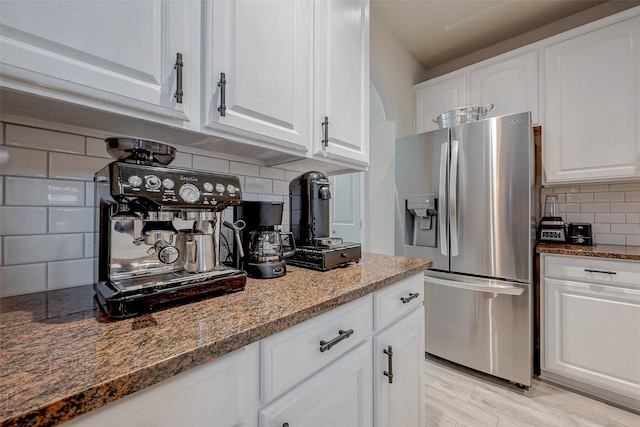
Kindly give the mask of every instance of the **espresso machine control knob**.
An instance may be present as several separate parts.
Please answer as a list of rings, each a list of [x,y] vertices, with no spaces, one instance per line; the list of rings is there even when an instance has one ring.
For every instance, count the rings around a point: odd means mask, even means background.
[[[225,189],[225,186],[223,184],[219,183],[217,183],[216,186],[216,192],[220,193],[224,193]]]
[[[205,182],[203,185],[205,191],[208,192],[212,192],[213,190],[213,184],[209,183],[210,182]]]
[[[167,264],[172,264],[176,262],[179,256],[179,250],[174,246],[167,245],[160,249],[158,253],[158,258],[162,263]]]
[[[195,185],[191,184],[185,184],[180,187],[179,194],[184,201],[188,203],[195,203],[200,197],[200,191]]]
[[[170,190],[174,188],[175,184],[174,181],[168,178],[167,178],[162,181],[162,186],[166,189]]]
[[[147,175],[146,177],[145,175],[146,183],[146,187],[151,190],[156,190],[160,188],[161,182],[160,178],[154,175]]]
[[[234,185],[230,184],[227,185],[227,190],[230,194],[234,194],[236,191],[236,187]]]
[[[137,175],[132,175],[128,177],[127,181],[130,186],[131,184],[131,187],[137,188],[141,186],[143,181],[141,177]]]

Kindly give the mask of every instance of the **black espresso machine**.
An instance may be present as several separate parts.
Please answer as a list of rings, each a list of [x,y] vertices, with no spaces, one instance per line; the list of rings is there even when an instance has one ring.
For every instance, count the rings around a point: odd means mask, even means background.
[[[315,171],[309,171],[295,178],[289,183],[290,215],[290,230],[293,234],[295,242],[295,254],[286,260],[287,264],[323,271],[345,266],[358,262],[361,258],[361,244],[344,242],[340,237],[331,236],[330,229],[330,205],[331,193],[329,180],[323,173]]]
[[[238,205],[241,201],[240,181],[237,176],[166,167],[175,157],[175,148],[157,142],[127,138],[107,138],[107,150],[116,160],[95,174],[96,228],[99,232],[99,258],[94,287],[98,303],[110,317],[125,318],[188,300],[243,290],[246,282],[246,273],[238,269],[222,265],[220,261],[220,239],[225,207]]]

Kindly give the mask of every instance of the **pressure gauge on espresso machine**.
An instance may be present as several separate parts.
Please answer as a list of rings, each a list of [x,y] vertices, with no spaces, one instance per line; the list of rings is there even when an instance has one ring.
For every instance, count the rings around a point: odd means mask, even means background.
[[[195,203],[200,197],[200,190],[193,184],[188,183],[181,186],[179,192],[180,197],[187,203]]]

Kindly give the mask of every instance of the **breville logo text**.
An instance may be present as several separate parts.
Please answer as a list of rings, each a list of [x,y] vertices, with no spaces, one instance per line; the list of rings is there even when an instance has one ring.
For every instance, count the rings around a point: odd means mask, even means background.
[[[198,178],[194,177],[182,176],[180,176],[180,180],[182,181],[197,182],[198,182]]]

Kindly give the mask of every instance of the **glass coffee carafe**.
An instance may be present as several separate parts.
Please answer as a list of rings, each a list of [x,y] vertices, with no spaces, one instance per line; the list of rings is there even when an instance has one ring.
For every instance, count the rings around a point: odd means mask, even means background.
[[[263,229],[263,230],[251,232],[251,240],[249,250],[249,257],[252,262],[277,262],[294,255],[295,251],[292,233],[284,233],[274,229]],[[288,243],[286,246],[283,242],[283,235]]]

